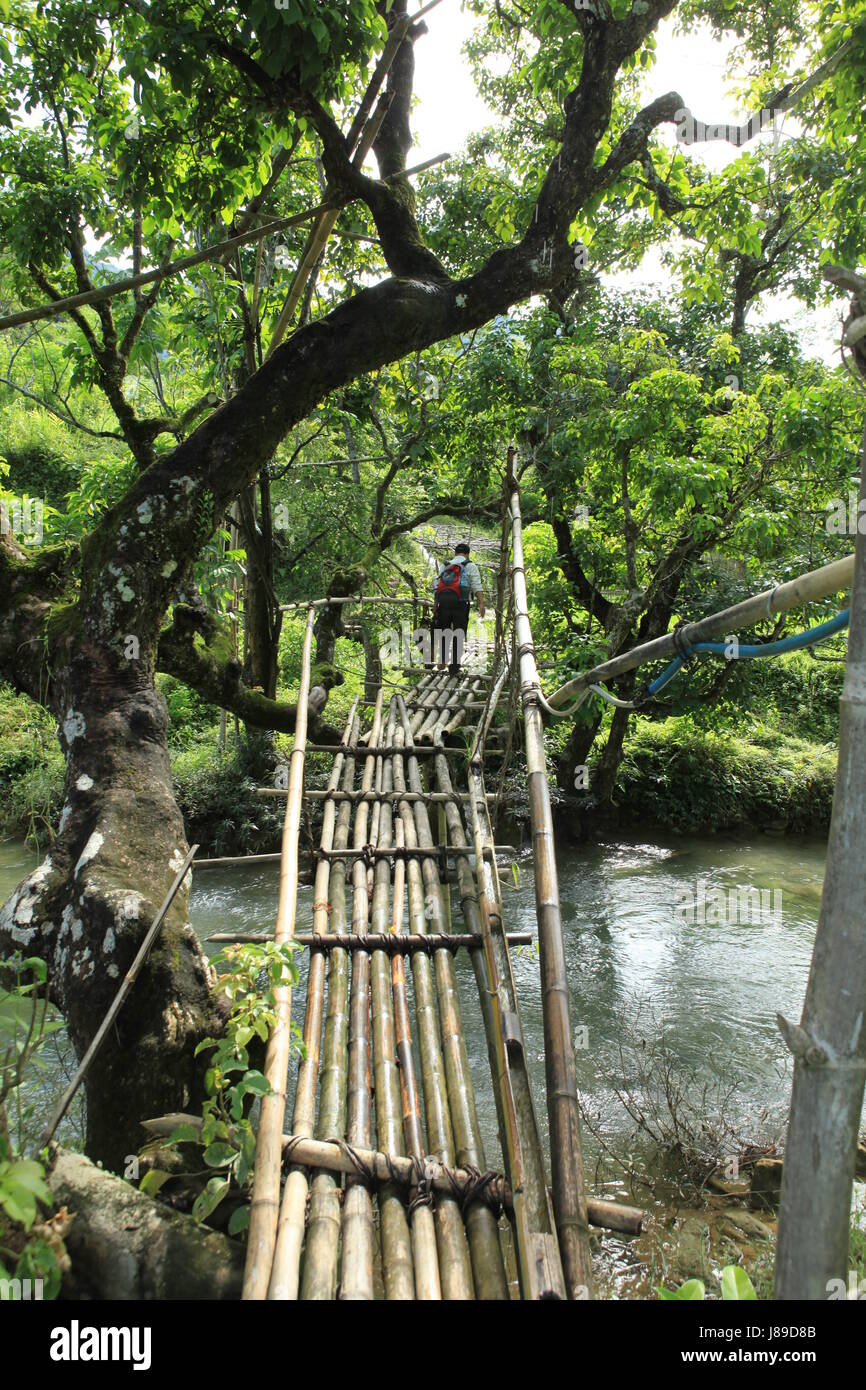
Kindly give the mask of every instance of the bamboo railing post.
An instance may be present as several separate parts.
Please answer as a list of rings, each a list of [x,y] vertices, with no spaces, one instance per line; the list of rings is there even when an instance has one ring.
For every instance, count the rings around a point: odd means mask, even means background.
[[[322,952],[310,952],[305,1017],[303,1033],[305,1052],[299,1066],[293,1113],[292,1129],[294,1134],[311,1138],[314,1133],[324,999],[326,959]],[[280,1212],[277,1238],[268,1297],[273,1300],[297,1300],[309,1181],[305,1169],[294,1164],[287,1173]],[[324,936],[328,930],[328,890],[331,866],[328,858],[321,858],[317,865],[314,889],[313,916],[313,933]],[[335,801],[325,803],[320,840],[320,847],[329,851],[333,846],[337,807]],[[335,790],[345,775],[350,786],[354,778],[354,763],[340,754],[335,758],[328,785]],[[344,744],[350,744],[355,718],[356,703],[350,710],[343,737]]]
[[[782,1181],[774,1298],[781,1300],[826,1300],[832,1279],[847,1285],[851,1195],[866,1076],[866,938],[862,921],[866,896],[866,814],[864,810],[864,780],[866,776],[866,537],[859,529],[856,535],[847,664],[840,706],[839,753],[822,900],[801,1023],[793,1027],[779,1016],[779,1025],[796,1062]],[[866,500],[866,429],[861,444],[860,508]]]
[[[545,1049],[545,1060],[554,1210],[567,1291],[571,1299],[592,1297],[592,1278],[577,1095],[576,1069],[571,1032],[567,976],[542,719],[538,702],[539,680],[529,619],[519,490],[515,472],[515,449],[508,449],[508,482],[512,522],[514,616],[517,664],[520,673],[533,844]]]
[[[286,1100],[286,1082],[291,1049],[291,986],[286,982],[275,991],[277,1020],[267,1042],[264,1070],[271,1092],[262,1097],[257,1137],[250,1219],[243,1289],[243,1299],[264,1299],[268,1292],[277,1233],[280,1196],[282,1153],[281,1141]],[[309,609],[304,634],[294,744],[290,762],[289,787],[283,831],[279,894],[274,939],[278,946],[290,941],[294,931],[297,900],[299,834],[301,817],[314,613]]]
[[[525,1298],[565,1297],[565,1288],[546,1183],[545,1164],[526,1061],[516,993],[502,917],[501,891],[492,853],[492,837],[485,801],[476,796],[470,804],[476,867],[477,892],[467,860],[459,861],[461,904],[466,925],[484,940],[484,951],[473,952],[472,961],[481,1001],[506,1171],[513,1195],[513,1219],[521,1292]],[[457,807],[446,808],[452,843],[466,846],[466,836]],[[449,790],[452,782],[444,754],[437,757],[435,767],[439,789]],[[484,786],[479,762],[470,768],[470,777]],[[506,1042],[506,1019],[509,1023]]]

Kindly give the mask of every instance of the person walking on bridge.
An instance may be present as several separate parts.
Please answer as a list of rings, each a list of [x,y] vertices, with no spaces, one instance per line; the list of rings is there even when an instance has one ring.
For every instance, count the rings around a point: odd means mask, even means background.
[[[434,610],[431,628],[432,642],[432,661],[442,669],[449,665],[452,676],[458,674],[465,644],[472,598],[476,599],[480,618],[485,617],[485,602],[481,577],[478,567],[470,558],[470,546],[466,543],[457,544],[452,559],[440,568],[437,578],[433,581],[434,595]]]

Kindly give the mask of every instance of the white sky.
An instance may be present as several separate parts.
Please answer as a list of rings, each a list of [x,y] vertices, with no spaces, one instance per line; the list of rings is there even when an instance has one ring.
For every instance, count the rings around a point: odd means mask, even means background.
[[[413,119],[415,145],[408,158],[412,164],[445,152],[457,153],[468,135],[496,120],[476,91],[469,66],[460,49],[477,21],[461,9],[460,0],[444,0],[426,19],[429,32],[417,42],[415,89],[418,102]],[[657,60],[645,78],[645,99],[650,100],[676,89],[697,118],[710,123],[725,121],[741,124],[752,112],[737,110],[727,91],[725,68],[734,42],[718,43],[709,32],[676,36],[672,18],[663,22],[658,31]],[[837,363],[841,299],[836,306],[812,311],[787,296],[776,296],[751,313],[749,322],[781,322],[797,330],[804,350],[831,363]],[[718,141],[691,146],[690,154],[716,170],[738,155],[734,146]],[[661,287],[670,282],[656,252],[649,255],[637,272],[625,279],[626,284]],[[751,147],[772,145],[772,132],[758,135]],[[675,127],[664,127],[660,138],[675,144]],[[788,115],[784,129],[796,130],[796,124]]]

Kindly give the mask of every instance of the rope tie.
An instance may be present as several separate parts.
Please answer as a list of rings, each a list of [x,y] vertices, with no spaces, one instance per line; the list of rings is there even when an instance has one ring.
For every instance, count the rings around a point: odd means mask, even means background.
[[[330,915],[331,905],[329,901],[319,901],[313,903],[313,911],[314,913],[319,910],[326,910]]]
[[[684,661],[689,660],[694,654],[693,649],[684,635],[684,630],[690,625],[684,621],[677,625],[672,634],[672,638],[675,651]]]
[[[432,1177],[432,1171],[429,1166],[428,1158],[420,1159],[416,1156],[412,1156],[412,1164],[415,1181],[414,1185],[415,1190],[408,1204],[408,1210],[410,1217],[418,1207],[424,1205],[433,1206]]]
[[[360,1156],[357,1150],[344,1139],[335,1138],[328,1142],[336,1143],[352,1164],[360,1181],[370,1190],[374,1190],[378,1180],[374,1166],[366,1163]]]
[[[463,1171],[469,1175],[469,1181],[462,1188],[458,1181],[455,1171],[447,1165],[442,1165],[455,1197],[460,1203],[462,1215],[465,1217],[468,1208],[473,1202],[484,1199],[484,1192],[490,1184],[498,1180],[498,1174],[493,1170],[482,1171],[476,1166],[466,1162],[463,1166]],[[501,1214],[502,1206],[501,1199],[497,1205]]]

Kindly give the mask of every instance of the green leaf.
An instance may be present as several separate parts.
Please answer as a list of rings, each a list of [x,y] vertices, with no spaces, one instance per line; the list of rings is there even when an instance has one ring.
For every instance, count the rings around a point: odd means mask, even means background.
[[[721,1280],[722,1298],[726,1301],[757,1301],[757,1295],[748,1274],[742,1267],[730,1265],[722,1269]]]
[[[210,1179],[205,1188],[199,1195],[194,1203],[192,1215],[197,1222],[203,1222],[209,1217],[223,1199],[229,1190],[230,1182],[229,1178],[221,1178],[215,1177]]]
[[[236,1208],[231,1217],[227,1229],[229,1235],[236,1235],[249,1227],[250,1217],[250,1207],[247,1205]]]
[[[230,1144],[223,1142],[215,1142],[206,1149],[204,1155],[204,1162],[210,1167],[223,1167],[232,1162],[237,1155],[237,1150]]]
[[[705,1285],[700,1279],[689,1279],[678,1290],[669,1290],[660,1285],[659,1296],[662,1301],[672,1300],[699,1301],[704,1299],[705,1293]]]
[[[259,1071],[254,1070],[247,1073],[244,1079],[246,1090],[256,1095],[263,1096],[271,1093],[271,1089],[270,1084],[265,1076]]]
[[[173,1175],[169,1172],[155,1168],[148,1171],[141,1180],[139,1186],[140,1190],[150,1196],[156,1196],[162,1187]]]

